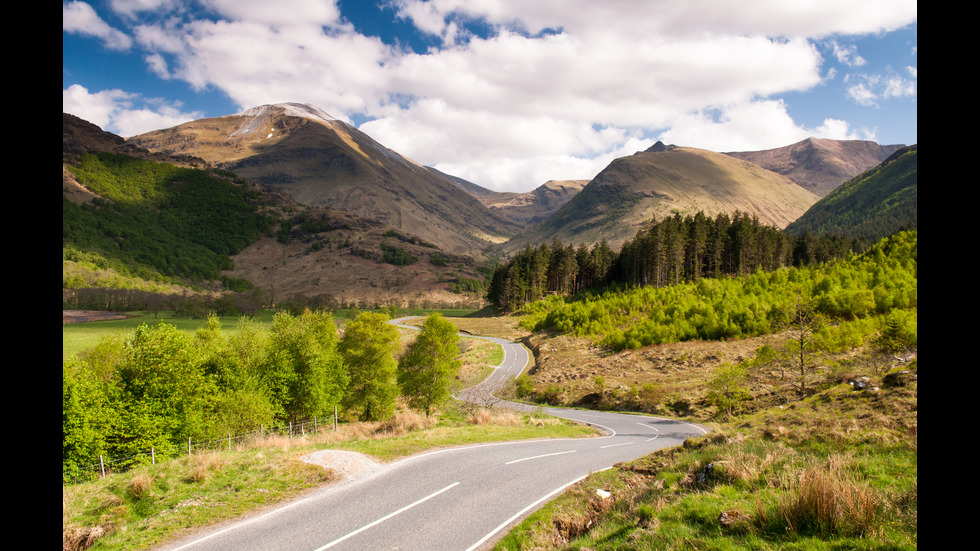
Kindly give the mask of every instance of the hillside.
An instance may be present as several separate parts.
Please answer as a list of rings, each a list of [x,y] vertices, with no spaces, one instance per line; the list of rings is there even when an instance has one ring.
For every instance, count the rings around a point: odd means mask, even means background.
[[[801,217],[787,227],[786,231],[792,234],[833,232],[873,240],[887,236],[904,227],[917,227],[917,144],[897,151],[879,165],[852,179],[835,189],[814,205]]]
[[[660,142],[646,151],[614,160],[579,192],[544,222],[508,242],[502,249],[511,254],[528,243],[544,243],[556,238],[566,243],[595,243],[605,239],[614,250],[652,218],[661,219],[676,213],[692,215],[699,210],[709,215],[739,211],[756,216],[764,223],[782,228],[803,214],[818,198],[785,177],[748,162],[724,154],[686,147],[664,146]]]
[[[512,223],[494,214],[449,178],[426,168],[386,148],[355,128],[309,105],[287,103],[257,107],[238,114],[200,120],[130,138],[128,142],[152,151],[197,156],[214,165],[287,194],[297,202],[312,206],[328,206],[364,218],[375,219],[399,231],[414,235],[448,252],[479,257],[486,246],[504,241],[518,230]]]
[[[63,275],[66,300],[77,300],[83,289],[101,289],[100,298],[111,287],[177,295],[198,294],[191,289],[229,290],[222,280],[240,290],[256,286],[269,302],[301,294],[325,306],[392,304],[401,305],[482,305],[482,275],[474,259],[444,251],[430,243],[380,222],[325,207],[304,207],[285,195],[226,171],[213,169],[201,158],[147,151],[74,116],[64,114]]]
[[[791,145],[768,150],[741,152],[730,152],[725,154],[741,159],[749,161],[786,177],[820,197],[824,197],[831,191],[844,182],[879,164],[904,145],[880,145],[874,142],[858,140],[840,140],[810,138]]]

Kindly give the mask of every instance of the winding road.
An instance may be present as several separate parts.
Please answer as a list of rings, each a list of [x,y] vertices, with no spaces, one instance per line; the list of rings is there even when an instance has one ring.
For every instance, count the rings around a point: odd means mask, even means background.
[[[659,449],[680,445],[687,438],[708,433],[707,427],[658,417],[552,408],[542,408],[543,413],[603,428],[605,435],[597,438],[532,440],[462,446],[415,455],[390,464],[366,476],[318,490],[304,498],[233,523],[226,524],[163,548],[169,551],[269,550],[310,551],[338,550],[469,551],[488,548],[516,523],[570,486],[594,472],[609,468],[619,462],[634,460]],[[481,400],[525,368],[530,358],[523,345],[496,338],[462,335],[497,342],[504,348],[504,359],[489,378],[459,397]],[[528,410],[528,405],[497,401],[496,405]]]

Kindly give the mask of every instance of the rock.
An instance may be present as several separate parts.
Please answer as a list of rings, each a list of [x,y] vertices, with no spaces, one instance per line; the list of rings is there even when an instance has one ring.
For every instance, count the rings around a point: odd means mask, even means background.
[[[723,525],[728,526],[736,522],[746,520],[748,519],[748,515],[741,513],[736,510],[729,510],[721,512],[718,518],[719,522]]]

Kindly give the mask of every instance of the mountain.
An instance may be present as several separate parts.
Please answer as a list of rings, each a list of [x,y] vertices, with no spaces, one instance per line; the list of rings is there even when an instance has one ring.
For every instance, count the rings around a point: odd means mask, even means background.
[[[359,130],[311,105],[285,103],[256,107],[238,114],[195,121],[129,138],[128,143],[156,152],[197,156],[214,165],[283,192],[299,202],[311,206],[327,206],[364,218],[372,218],[399,231],[416,236],[447,252],[478,257],[488,245],[504,241],[520,229],[513,223],[493,213],[448,177],[418,164],[383,146]]]
[[[829,232],[864,238],[873,241],[887,236],[904,227],[917,227],[917,145],[912,145],[898,150],[877,166],[846,182],[832,191],[814,205],[802,216],[787,227],[786,231],[793,234],[808,232],[814,235]]]
[[[881,145],[870,141],[809,138],[800,142],[784,147],[766,150],[743,152],[730,152],[725,154],[741,159],[749,161],[786,177],[820,197],[824,197],[832,190],[846,181],[879,164],[905,145]]]
[[[582,189],[589,180],[551,180],[528,192],[499,192],[487,189],[461,178],[445,174],[429,166],[429,169],[456,182],[459,187],[476,198],[492,211],[519,225],[523,231],[543,221]]]
[[[581,191],[589,180],[551,180],[526,193],[511,193],[495,192],[476,196],[485,206],[523,228],[527,229],[542,222]]]
[[[199,293],[191,288],[220,291],[242,286],[245,279],[261,291],[265,301],[280,304],[302,294],[313,306],[340,307],[344,305],[368,306],[392,304],[400,306],[482,306],[482,275],[480,265],[470,257],[441,250],[425,240],[374,220],[324,206],[303,206],[285,194],[226,171],[215,169],[199,157],[150,152],[73,115],[64,114],[63,149],[63,279],[66,304],[80,296],[112,297],[145,295],[137,300],[149,300],[154,292],[188,297]],[[128,289],[121,294],[108,292],[121,285]],[[99,304],[98,308],[113,309],[119,304]]]
[[[653,218],[661,219],[674,213],[693,214],[700,210],[712,216],[720,212],[732,213],[737,210],[758,217],[761,222],[783,228],[804,213],[819,197],[785,177],[733,156],[689,147],[668,146],[659,142],[647,150],[614,160],[582,189],[545,221],[507,243],[502,249],[508,255],[528,244],[549,242],[556,237],[567,244],[594,243],[604,239],[615,249]]]

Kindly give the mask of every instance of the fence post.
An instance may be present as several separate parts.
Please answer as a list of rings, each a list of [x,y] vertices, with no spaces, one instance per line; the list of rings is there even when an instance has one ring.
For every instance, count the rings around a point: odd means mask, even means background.
[[[151,447],[151,462],[154,466],[155,464],[155,448],[153,447]]]
[[[337,406],[334,406],[334,414],[333,418],[334,430],[336,433],[337,429]]]
[[[231,451],[231,433],[229,433],[228,436],[228,450]]]
[[[104,464],[103,455],[100,454],[100,466],[101,470],[102,478],[105,478],[105,469]]]
[[[189,436],[188,441],[188,452],[189,458],[191,455],[191,439]]]

